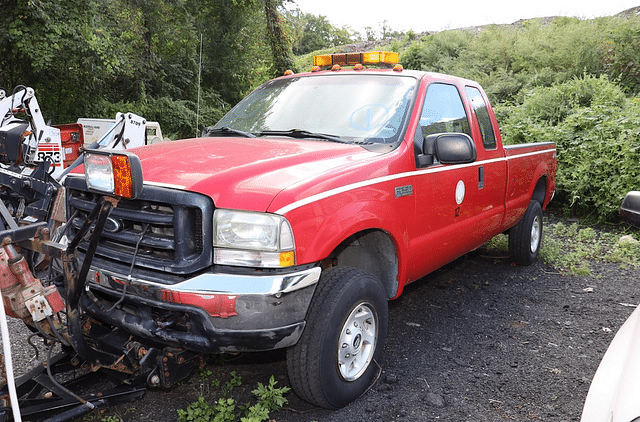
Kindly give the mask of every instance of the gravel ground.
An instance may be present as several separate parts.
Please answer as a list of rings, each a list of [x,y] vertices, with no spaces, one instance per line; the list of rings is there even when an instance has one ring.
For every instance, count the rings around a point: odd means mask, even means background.
[[[458,421],[465,422],[511,420],[526,421],[578,421],[590,382],[605,351],[616,332],[638,303],[637,269],[616,264],[591,263],[591,276],[564,276],[540,262],[528,267],[512,266],[507,258],[490,255],[487,250],[481,249],[463,257],[433,274],[407,287],[402,297],[390,303],[390,328],[379,378],[370,390],[356,402],[338,411],[329,411],[312,407],[291,393],[287,395],[289,402],[284,409],[271,415],[274,421],[302,422],[319,421]],[[83,419],[100,421],[111,416],[124,421],[176,421],[178,409],[185,409],[201,395],[211,403],[223,396],[222,387],[212,387],[211,381],[218,380],[224,385],[234,370],[243,383],[229,394],[240,403],[246,403],[258,382],[266,384],[272,374],[278,381],[278,386],[288,385],[283,352],[228,356],[222,365],[210,364],[204,369],[212,373],[204,377],[198,372],[169,391],[149,390],[142,399],[116,406],[106,411]],[[20,368],[28,368],[33,352],[14,339],[12,343]],[[20,321],[11,321],[13,329],[22,330]]]

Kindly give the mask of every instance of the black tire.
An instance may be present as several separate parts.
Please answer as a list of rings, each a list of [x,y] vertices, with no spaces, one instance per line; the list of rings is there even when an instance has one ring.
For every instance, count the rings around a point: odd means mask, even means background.
[[[511,259],[518,265],[530,265],[536,261],[539,253],[542,241],[543,219],[542,207],[538,201],[532,200],[529,205],[525,214],[519,222],[509,230],[509,251]]]
[[[323,272],[308,313],[306,327],[298,343],[287,351],[287,365],[289,379],[295,393],[305,401],[327,409],[335,409],[343,407],[357,399],[367,391],[375,380],[379,370],[378,363],[382,355],[387,332],[388,312],[388,303],[384,288],[376,278],[365,271],[348,267],[337,267]],[[345,358],[352,365],[344,365]],[[339,364],[341,355],[343,364]]]

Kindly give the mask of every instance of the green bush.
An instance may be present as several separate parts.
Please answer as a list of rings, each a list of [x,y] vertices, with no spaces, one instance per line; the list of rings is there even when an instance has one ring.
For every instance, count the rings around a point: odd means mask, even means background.
[[[584,74],[581,78],[574,78],[561,84],[555,84],[549,87],[536,87],[524,93],[522,106],[520,113],[535,121],[546,124],[557,125],[564,121],[571,113],[584,107],[601,106],[619,109],[624,106],[627,100],[625,95],[617,85],[610,82],[606,75],[600,78]]]
[[[129,102],[110,103],[106,101],[96,102],[94,110],[89,111],[89,116],[95,118],[114,118],[117,112],[132,112],[141,116],[150,121],[159,121],[164,136],[173,140],[200,136],[203,128],[215,124],[226,112],[223,106],[229,109],[215,92],[206,92],[201,95],[199,115],[197,117],[197,102],[188,100],[177,100],[166,97],[152,98],[144,96],[140,101]]]
[[[627,99],[621,89],[606,77],[596,78],[589,75],[550,87],[533,89],[526,94],[522,105],[497,107],[497,115],[501,123],[501,129],[504,141],[508,144],[551,141],[556,143],[558,154],[557,193],[555,202],[562,204],[566,211],[575,215],[588,216],[600,222],[615,220],[624,195],[631,190],[638,190],[640,182],[640,98]]]
[[[567,81],[586,73],[598,76],[610,72],[619,74],[623,58],[631,58],[636,52],[634,26],[620,18],[604,18],[585,20],[574,18],[559,17],[551,20],[533,19],[509,25],[491,25],[472,30],[467,29],[447,31],[431,34],[412,44],[401,54],[401,62],[406,68],[441,72],[476,80],[482,84],[493,103],[522,102],[522,91],[541,86],[549,86]],[[624,75],[634,75],[630,70]]]
[[[604,65],[608,70],[609,75],[620,83],[625,92],[632,94],[636,94],[640,93],[640,17],[636,15],[633,19],[618,19],[602,48],[602,60]]]

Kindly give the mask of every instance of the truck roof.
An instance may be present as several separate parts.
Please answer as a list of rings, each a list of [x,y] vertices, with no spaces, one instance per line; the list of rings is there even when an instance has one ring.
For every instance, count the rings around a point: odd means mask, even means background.
[[[411,70],[404,69],[400,71],[395,71],[391,69],[367,69],[363,70],[345,69],[341,69],[337,71],[333,70],[325,70],[294,73],[278,77],[276,79],[300,77],[325,77],[333,75],[355,74],[368,75],[377,74],[375,75],[387,74],[391,76],[401,76],[412,77],[418,80],[426,78],[441,81],[449,82],[453,84],[458,83],[477,87],[481,86],[476,81],[456,76],[434,72]]]

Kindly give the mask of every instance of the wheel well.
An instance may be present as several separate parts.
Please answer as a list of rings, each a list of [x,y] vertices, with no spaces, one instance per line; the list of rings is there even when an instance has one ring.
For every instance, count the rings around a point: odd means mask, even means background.
[[[542,205],[544,205],[544,201],[546,196],[546,177],[542,177],[538,182],[535,188],[532,196],[532,200],[536,200],[538,202]]]
[[[375,276],[383,285],[388,298],[395,297],[398,289],[397,275],[398,271],[398,263],[396,249],[392,240],[388,234],[380,230],[369,230],[352,235],[344,241],[333,251],[328,260],[324,262],[323,267],[349,266],[362,269]]]

